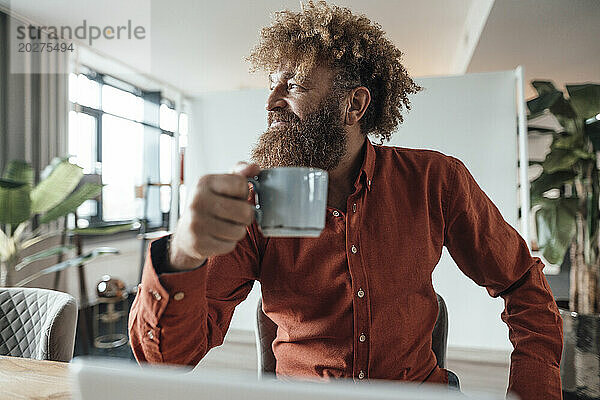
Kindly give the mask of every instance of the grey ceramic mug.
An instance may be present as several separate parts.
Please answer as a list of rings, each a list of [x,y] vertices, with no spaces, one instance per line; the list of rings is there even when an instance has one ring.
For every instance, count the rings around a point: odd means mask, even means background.
[[[277,237],[318,237],[324,227],[327,201],[328,175],[326,171],[316,168],[294,167],[280,167],[262,170],[256,177],[247,179],[254,187],[256,210],[256,219],[264,236]]]

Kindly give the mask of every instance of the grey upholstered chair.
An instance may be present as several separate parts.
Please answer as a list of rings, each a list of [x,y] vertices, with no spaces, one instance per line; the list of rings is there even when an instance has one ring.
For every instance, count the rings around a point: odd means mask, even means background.
[[[30,288],[0,288],[0,355],[12,356],[44,360],[65,361],[70,361],[73,355],[77,315],[77,305],[75,299],[68,294],[44,289]]]
[[[272,348],[272,343],[276,336],[277,330],[277,325],[270,319],[266,315],[262,309],[262,299],[259,299],[257,310],[257,336],[256,334],[259,369],[259,375],[266,374],[275,374],[276,360]],[[435,326],[432,335],[432,349],[436,356],[438,367],[445,368],[446,363],[447,339],[448,331],[448,317],[447,308],[445,302],[441,296],[437,293],[438,309],[438,314]]]

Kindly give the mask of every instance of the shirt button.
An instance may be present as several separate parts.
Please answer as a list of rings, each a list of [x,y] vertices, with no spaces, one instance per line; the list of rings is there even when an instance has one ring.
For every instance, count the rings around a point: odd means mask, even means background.
[[[153,291],[151,292],[154,297],[157,301],[159,301],[163,298],[162,297],[157,291]]]
[[[359,298],[363,298],[365,294],[365,292],[361,289],[359,289],[357,293],[357,294]]]
[[[154,335],[152,331],[148,331],[147,334],[147,335],[150,340],[154,340]]]
[[[365,342],[366,340],[366,336],[363,334],[362,333],[359,337],[359,341],[361,342]]]
[[[185,295],[184,294],[183,292],[178,292],[173,296],[174,300],[179,301],[183,299]]]
[[[357,206],[355,202],[352,207],[353,212],[356,212]]]
[[[355,245],[352,245],[351,250],[352,253],[355,254],[358,252],[358,251]]]
[[[333,211],[333,216],[335,217],[339,217],[340,215],[340,213],[336,210]]]
[[[364,379],[365,375],[364,371],[361,370],[358,375],[359,380],[360,379]]]

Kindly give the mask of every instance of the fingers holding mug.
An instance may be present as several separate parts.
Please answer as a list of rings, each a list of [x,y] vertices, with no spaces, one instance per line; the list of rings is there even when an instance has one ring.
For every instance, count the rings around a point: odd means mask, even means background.
[[[261,168],[257,164],[240,161],[232,168],[232,173],[244,176],[245,177],[253,177],[259,174]]]

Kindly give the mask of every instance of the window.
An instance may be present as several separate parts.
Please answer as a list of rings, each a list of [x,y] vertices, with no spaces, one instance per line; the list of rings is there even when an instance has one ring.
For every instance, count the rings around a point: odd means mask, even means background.
[[[96,118],[90,115],[81,112],[69,111],[69,131],[68,144],[69,154],[72,155],[70,161],[82,167],[85,174],[90,174],[95,173],[97,158],[97,125]]]
[[[77,103],[81,105],[97,109],[100,108],[100,84],[93,80],[82,74],[77,75],[73,74],[70,74],[69,81],[69,100],[73,103]]]
[[[177,128],[177,113],[174,109],[170,108],[165,104],[160,104],[160,128],[167,131],[171,132],[175,132]]]
[[[140,97],[133,94],[105,84],[102,87],[102,109],[104,112],[123,117],[131,120],[140,122],[143,121],[144,111],[144,100]]]
[[[144,132],[143,125],[129,120],[105,114],[102,118],[102,183],[106,185],[103,189],[102,197],[103,205],[103,220],[108,221],[126,220],[143,217],[142,205],[135,195],[135,187],[143,184],[143,166]]]
[[[173,146],[173,138],[166,134],[160,134],[160,149],[159,153],[160,161],[160,169],[159,173],[160,177],[160,183],[163,185],[170,184],[172,180],[172,170],[173,166],[172,162]],[[170,210],[171,194],[171,186],[160,186],[160,204],[161,212],[166,213]]]
[[[175,147],[174,134],[180,126],[185,129],[184,138],[180,143],[180,147],[185,147],[187,140],[187,115],[176,111],[171,101],[161,98],[158,92],[146,92],[127,83],[82,67],[82,73],[69,75],[69,96],[70,102],[68,147],[71,161],[81,166],[86,174],[95,175],[104,185],[99,201],[88,201],[78,208],[78,216],[84,224],[132,220],[147,217],[150,226],[164,226],[171,208],[171,187],[173,175]]]

